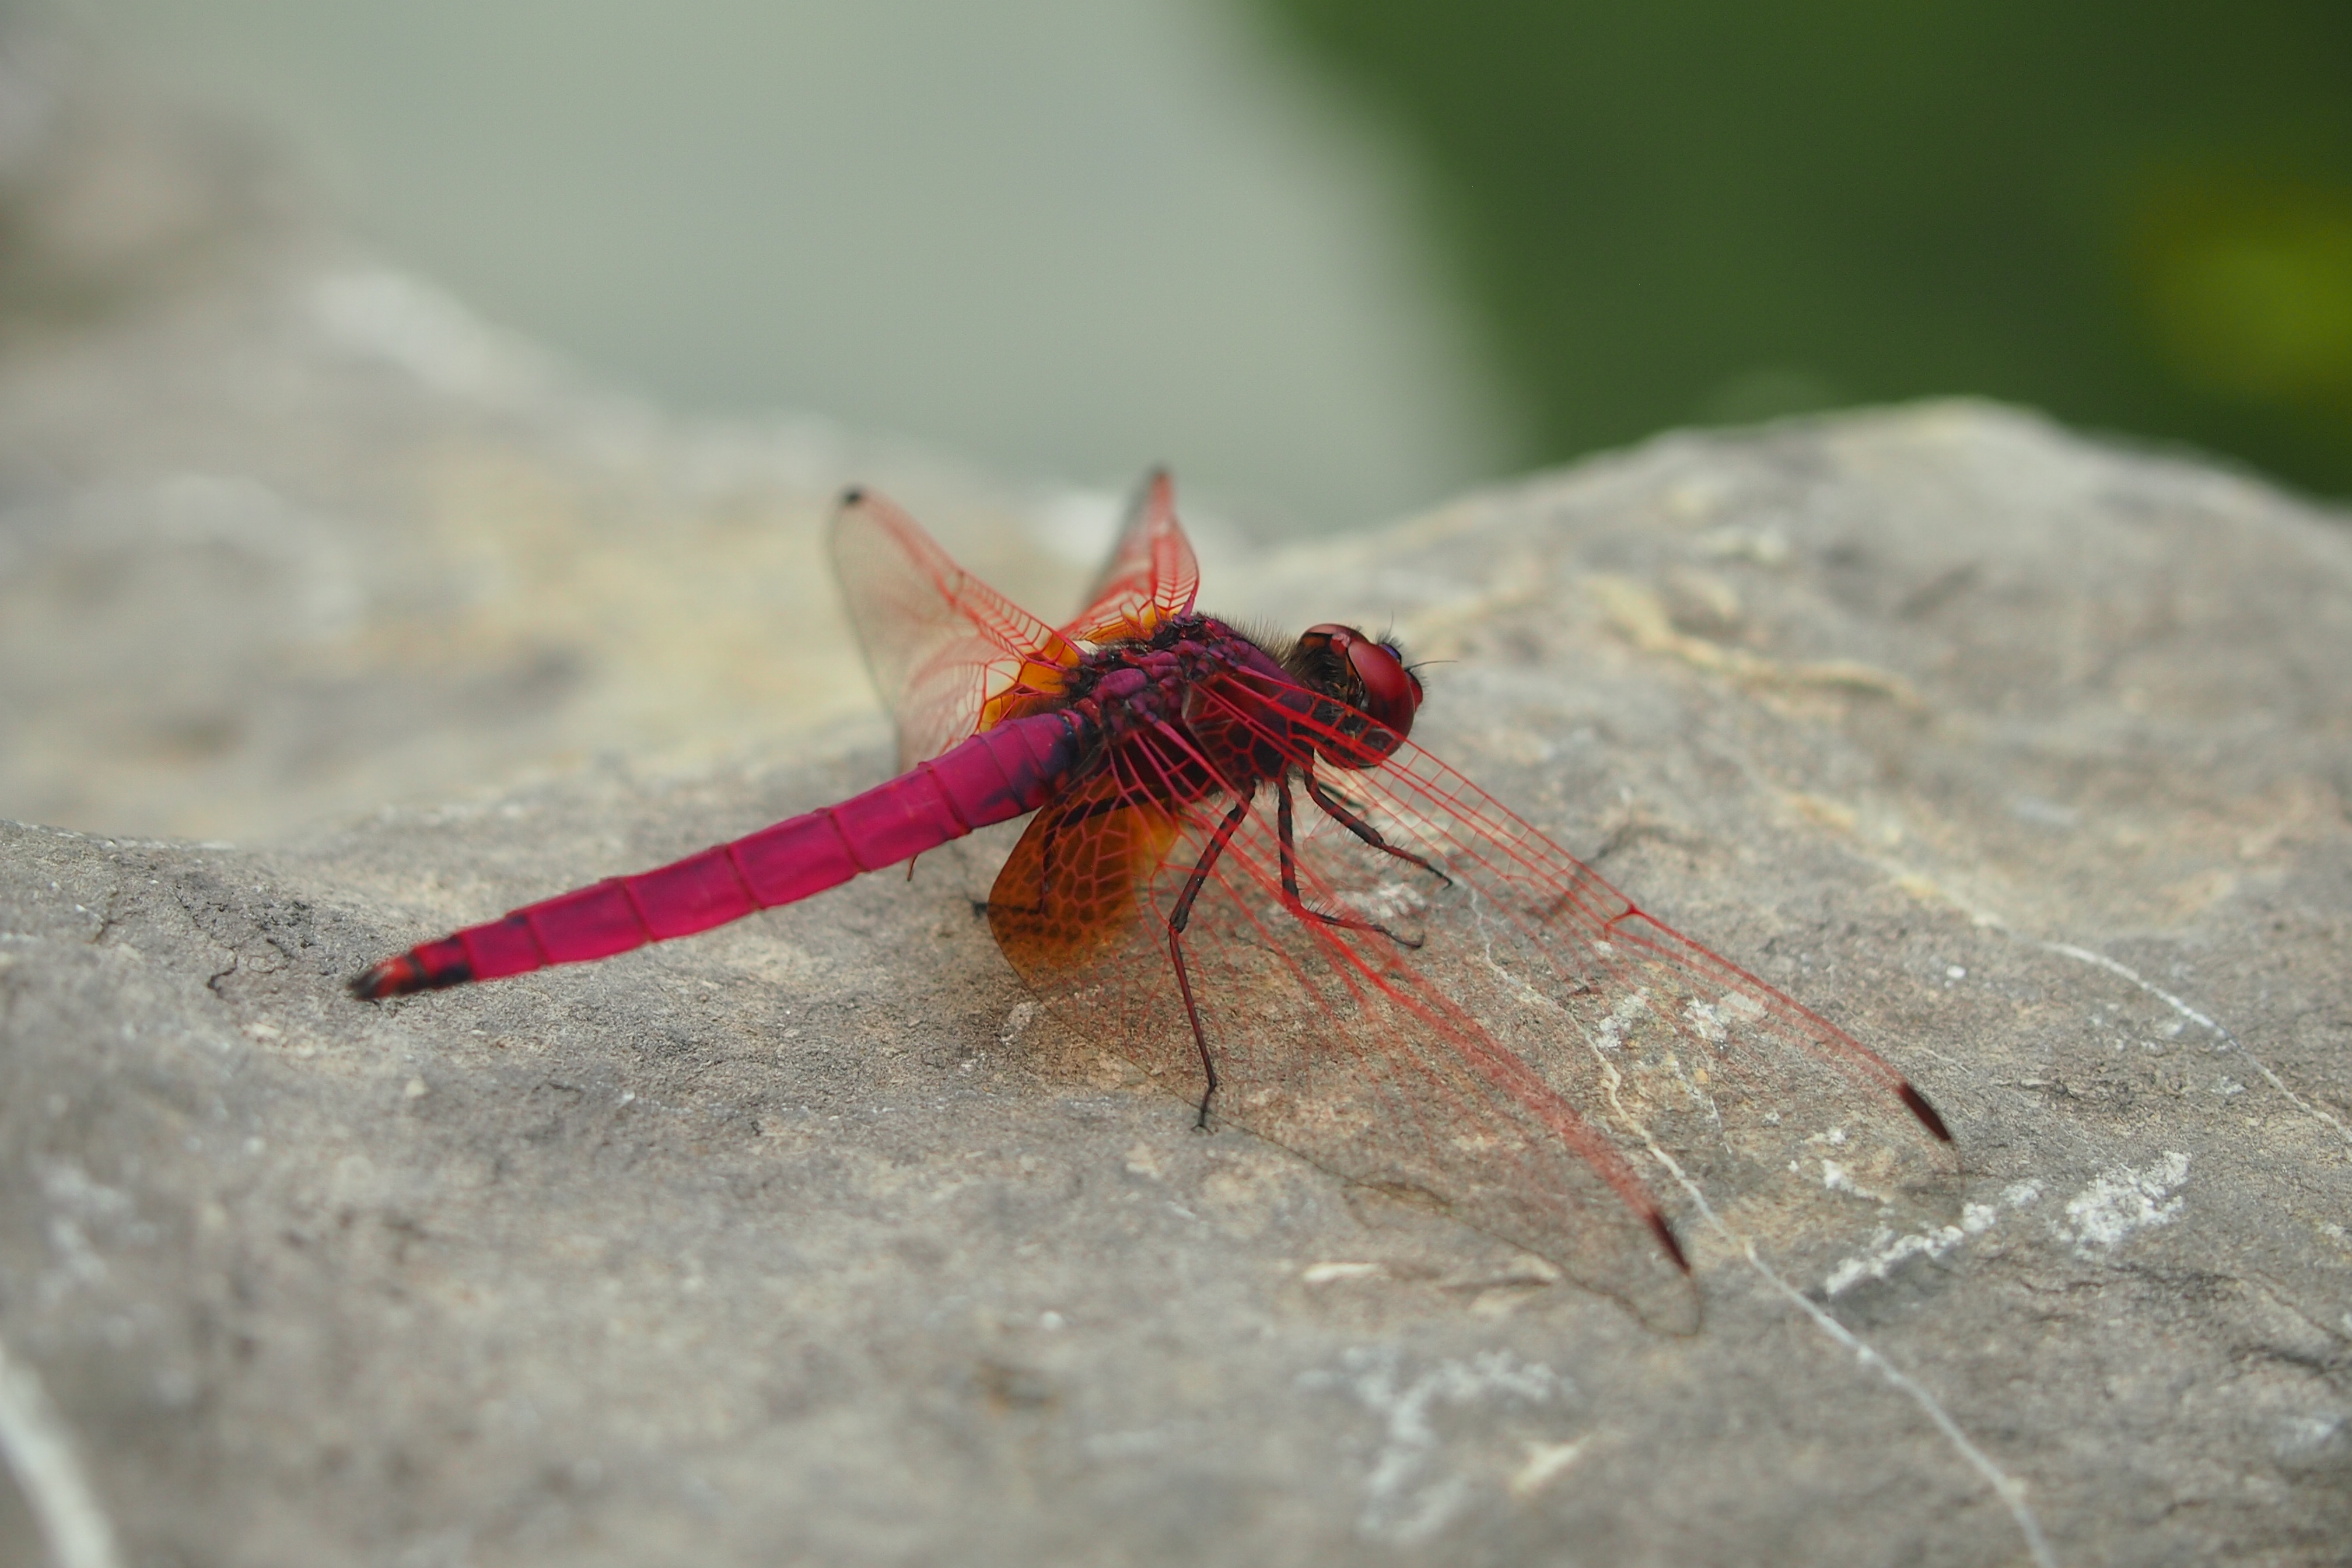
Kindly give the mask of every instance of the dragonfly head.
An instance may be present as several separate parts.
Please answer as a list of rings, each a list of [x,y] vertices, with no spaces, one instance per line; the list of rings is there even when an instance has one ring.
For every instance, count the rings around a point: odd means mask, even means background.
[[[1423,689],[1394,644],[1372,638],[1354,628],[1327,622],[1311,627],[1299,637],[1291,663],[1292,673],[1308,687],[1346,701],[1402,738],[1410,731]]]

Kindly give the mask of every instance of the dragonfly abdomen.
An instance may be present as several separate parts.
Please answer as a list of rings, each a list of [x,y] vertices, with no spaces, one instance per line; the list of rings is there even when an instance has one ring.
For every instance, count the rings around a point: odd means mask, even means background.
[[[354,993],[370,999],[526,973],[551,964],[588,961],[728,923],[755,911],[797,901],[866,872],[900,862],[979,828],[1027,814],[1051,797],[1079,755],[1087,728],[1070,713],[1053,712],[1002,723],[865,793],[647,872],[608,879],[530,905],[380,962],[353,981]]]

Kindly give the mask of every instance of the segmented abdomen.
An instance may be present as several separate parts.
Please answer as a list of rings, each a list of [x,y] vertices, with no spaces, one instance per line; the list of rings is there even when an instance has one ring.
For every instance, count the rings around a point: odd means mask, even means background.
[[[520,973],[551,964],[598,959],[645,944],[698,932],[764,909],[792,903],[866,872],[898,863],[981,827],[1024,815],[1053,796],[1080,753],[1084,728],[1075,715],[1058,711],[1003,723],[863,794],[650,871],[603,881],[530,905],[382,961],[352,981],[354,993],[369,999]]]

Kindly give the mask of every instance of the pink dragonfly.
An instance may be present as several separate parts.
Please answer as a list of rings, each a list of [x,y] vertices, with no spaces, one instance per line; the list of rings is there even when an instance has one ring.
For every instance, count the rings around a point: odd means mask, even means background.
[[[1638,1159],[1736,1195],[1780,1183],[1878,1194],[1934,1179],[1951,1135],[1926,1098],[1882,1058],[1760,979],[1656,921],[1591,869],[1408,739],[1423,689],[1395,645],[1328,623],[1276,647],[1193,609],[1198,573],[1164,474],[1153,476],[1084,613],[1055,629],[961,570],[910,519],[875,494],[848,491],[832,532],[835,561],[869,664],[897,718],[903,773],[865,793],[659,868],[582,888],[383,960],[352,983],[370,1000],[604,957],[791,903],[992,825],[1035,813],[996,879],[985,909],[999,948],[1072,1041],[1117,1050],[1157,1082],[1198,1100],[1200,1126],[1223,1116],[1350,1180],[1419,1200],[1535,1253],[1664,1327],[1696,1322],[1688,1261]]]

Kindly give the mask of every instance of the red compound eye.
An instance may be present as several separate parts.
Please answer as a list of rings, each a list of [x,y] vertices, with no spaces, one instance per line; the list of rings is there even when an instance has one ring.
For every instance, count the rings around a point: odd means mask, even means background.
[[[1405,666],[1396,647],[1369,638],[1354,628],[1328,623],[1310,627],[1301,639],[1303,645],[1324,644],[1335,654],[1344,656],[1362,692],[1360,706],[1368,715],[1400,736],[1408,734],[1423,692],[1420,682]]]

